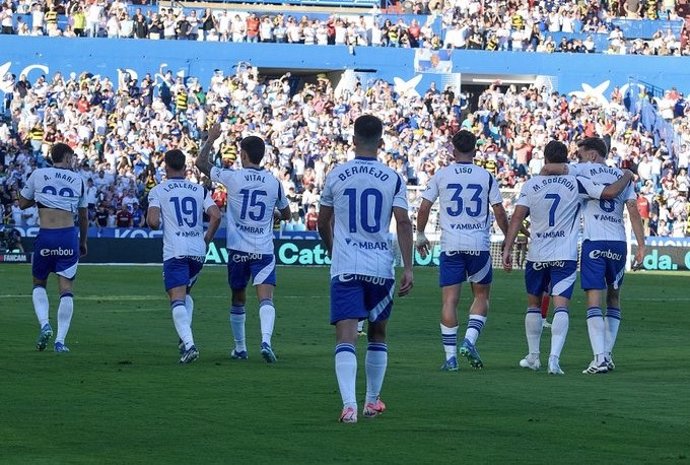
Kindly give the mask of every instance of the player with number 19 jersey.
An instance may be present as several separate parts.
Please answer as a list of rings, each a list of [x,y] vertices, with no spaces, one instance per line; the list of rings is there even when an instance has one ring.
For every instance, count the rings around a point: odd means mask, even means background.
[[[201,185],[183,179],[170,178],[151,189],[149,196],[149,207],[156,207],[160,209],[163,220],[163,260],[166,261],[174,258],[185,257],[206,257],[206,245],[204,238],[203,213],[209,209],[214,203],[209,194]]]
[[[334,208],[335,217],[331,271],[331,277],[347,274],[370,276],[390,279],[394,278],[394,256],[389,231],[393,207],[408,209],[406,185],[400,175],[375,159],[356,157],[355,159],[334,168],[328,175],[321,197],[321,205]]]
[[[283,192],[282,185],[271,173],[263,169],[245,168],[237,170],[221,169],[217,167],[213,167],[210,172],[212,181],[221,183],[226,186],[228,193],[227,236],[227,249],[241,252],[265,255],[273,255],[274,251],[273,238],[273,215],[275,207],[281,210],[288,206],[288,202]]]
[[[492,222],[490,206],[502,203],[502,198],[497,184],[493,176],[486,170],[471,163],[455,163],[443,168],[430,179],[427,188],[422,194],[422,198],[434,203],[436,199],[440,197],[440,226],[442,231],[441,240],[441,252],[468,251],[490,251],[490,230]]]

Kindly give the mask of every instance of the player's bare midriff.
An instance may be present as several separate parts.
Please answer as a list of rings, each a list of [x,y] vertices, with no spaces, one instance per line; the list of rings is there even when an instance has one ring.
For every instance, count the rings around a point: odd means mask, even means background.
[[[51,208],[39,208],[40,225],[42,229],[58,229],[72,227],[75,225],[74,219],[74,215],[70,212],[63,210]]]

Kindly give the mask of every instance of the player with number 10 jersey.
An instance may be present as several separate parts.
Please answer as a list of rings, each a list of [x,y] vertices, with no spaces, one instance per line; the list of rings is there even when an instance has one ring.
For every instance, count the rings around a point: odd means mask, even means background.
[[[374,159],[356,157],[355,159],[334,168],[327,178],[321,198],[321,205],[334,208],[335,220],[333,232],[333,252],[331,270],[331,278],[345,273],[394,279],[394,256],[389,231],[390,220],[393,207],[408,209],[406,185],[400,176],[393,170]]]

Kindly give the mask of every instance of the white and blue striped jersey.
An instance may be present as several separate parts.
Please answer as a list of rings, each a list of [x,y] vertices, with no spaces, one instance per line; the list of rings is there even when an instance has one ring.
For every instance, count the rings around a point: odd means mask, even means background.
[[[445,252],[456,251],[488,251],[490,247],[490,231],[493,220],[490,206],[502,203],[502,198],[497,184],[493,176],[485,169],[470,163],[454,163],[438,171],[429,181],[426,189],[422,194],[422,198],[433,203],[438,197],[440,202],[441,251]]]
[[[627,241],[623,215],[625,204],[628,200],[636,200],[636,195],[632,185],[628,185],[615,199],[605,200],[586,199],[582,213],[584,220],[584,239],[596,241]],[[623,172],[618,168],[596,163],[580,163],[569,165],[569,173],[581,177],[587,178],[597,184],[606,185],[612,184],[623,176]]]
[[[86,190],[82,177],[71,170],[63,168],[50,167],[37,169],[31,174],[21,192],[22,197],[28,200],[34,200],[39,208],[52,208],[67,211],[74,214],[78,208],[87,208]]]
[[[215,167],[211,171],[211,180],[223,184],[227,190],[227,248],[241,252],[272,255],[274,251],[273,238],[273,215],[275,207],[282,210],[288,206],[288,201],[285,196],[280,182],[269,172],[263,169],[243,168],[238,170],[222,169]]]
[[[374,159],[358,157],[333,169],[327,176],[321,198],[321,205],[334,208],[335,222],[333,232],[333,245],[331,271],[331,278],[343,274],[354,274],[386,278],[394,278],[394,254],[389,231],[394,206],[408,210],[406,186],[400,174]]]
[[[530,232],[531,242],[526,259],[533,262],[577,260],[577,251],[579,216],[583,199],[588,197],[593,198],[600,198],[605,186],[601,185],[596,185],[588,179],[567,175],[565,176],[536,176],[527,181],[523,186],[517,204],[528,208],[531,220]]]
[[[206,257],[206,245],[204,239],[203,213],[214,204],[209,194],[201,185],[190,182],[182,178],[170,178],[151,189],[148,197],[149,207],[159,207],[163,234],[163,260],[168,260],[172,258],[189,256],[198,257]]]

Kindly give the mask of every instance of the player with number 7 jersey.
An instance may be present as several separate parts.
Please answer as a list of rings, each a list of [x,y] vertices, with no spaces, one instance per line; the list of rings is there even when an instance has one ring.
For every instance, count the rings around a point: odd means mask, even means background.
[[[512,268],[512,246],[524,219],[529,215],[531,219],[530,229],[532,244],[528,252],[525,274],[525,283],[528,296],[528,307],[525,319],[525,324],[529,353],[520,363],[521,368],[540,369],[539,349],[542,327],[540,306],[543,293],[550,290],[554,304],[551,347],[549,358],[548,373],[560,375],[564,374],[559,361],[569,327],[568,307],[576,278],[579,217],[582,201],[587,198],[600,199],[610,199],[620,194],[630,181],[632,173],[628,172],[617,181],[607,186],[594,184],[591,180],[568,175],[558,176],[536,176],[528,181],[523,186],[506,235],[503,256],[504,269],[509,272]],[[562,142],[553,140],[546,145],[544,152],[547,163],[566,163],[568,150]]]

